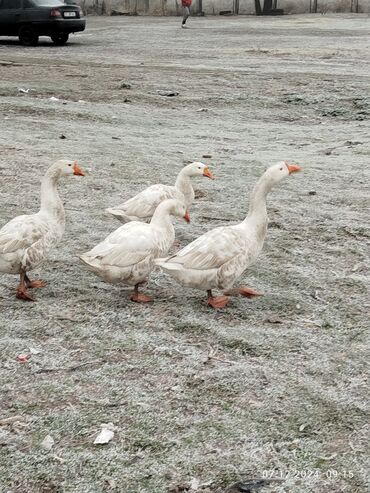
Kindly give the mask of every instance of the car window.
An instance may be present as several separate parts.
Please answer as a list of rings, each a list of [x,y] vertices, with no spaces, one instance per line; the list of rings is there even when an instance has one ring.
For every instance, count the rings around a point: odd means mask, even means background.
[[[0,9],[17,9],[21,8],[21,0],[0,0]]]
[[[34,6],[34,5],[31,0],[23,0],[23,7],[26,8],[33,8]]]
[[[43,6],[50,7],[61,6],[65,3],[64,2],[63,0],[33,0],[34,4],[38,6]]]

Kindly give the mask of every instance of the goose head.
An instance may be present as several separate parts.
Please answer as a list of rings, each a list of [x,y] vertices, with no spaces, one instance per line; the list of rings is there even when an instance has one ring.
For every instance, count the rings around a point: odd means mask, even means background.
[[[194,162],[184,167],[184,169],[187,176],[193,177],[198,176],[203,176],[207,177],[211,179],[215,179],[213,175],[206,164],[199,162]]]
[[[65,176],[74,176],[72,175],[81,176],[85,176],[85,174],[79,165],[78,165],[76,161],[61,159],[54,163],[52,167],[53,170],[55,174],[59,175],[60,177]]]
[[[189,213],[186,208],[186,207],[181,201],[173,199],[169,199],[164,201],[157,207],[166,211],[167,213],[176,217],[183,218],[186,222],[190,223],[190,217]]]
[[[268,178],[273,184],[277,183],[289,175],[293,173],[297,172],[301,170],[300,166],[294,164],[290,164],[286,161],[281,161],[269,167],[265,173],[266,178]]]

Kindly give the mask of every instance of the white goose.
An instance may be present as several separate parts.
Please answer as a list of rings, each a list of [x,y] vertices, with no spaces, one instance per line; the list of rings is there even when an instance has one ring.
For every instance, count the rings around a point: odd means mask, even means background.
[[[176,200],[170,199],[159,204],[149,224],[137,221],[133,221],[120,227],[90,251],[79,257],[91,271],[108,283],[122,283],[134,286],[134,292],[129,299],[136,302],[146,302],[153,301],[150,297],[138,292],[139,285],[144,283],[155,265],[154,260],[160,256],[166,254],[173,243],[175,238],[175,232],[171,221],[170,214],[179,217],[183,217],[188,223],[190,219],[184,204]]]
[[[84,176],[83,172],[76,162],[65,160],[59,160],[48,169],[42,180],[41,187],[41,207],[39,212],[35,214],[18,216],[6,224],[0,231],[0,272],[20,275],[20,281],[16,295],[19,299],[34,301],[33,297],[28,293],[27,288],[40,288],[46,286],[43,280],[30,281],[26,273],[39,265],[45,258],[50,249],[60,241],[63,235],[65,227],[65,214],[63,205],[57,190],[57,185],[61,177],[77,175]]]
[[[209,305],[215,308],[222,308],[227,305],[229,300],[228,296],[213,296],[212,289],[218,288],[223,291],[230,290],[234,283],[257,257],[262,249],[267,230],[268,219],[266,208],[266,196],[275,185],[288,175],[301,169],[298,165],[291,165],[284,161],[269,167],[259,180],[253,190],[250,202],[249,214],[241,224],[225,227],[221,227],[211,230],[194,241],[181,250],[175,255],[166,259],[157,259],[156,263],[166,272],[185,286],[207,291]],[[262,294],[246,287],[239,287],[225,294],[236,295],[240,294],[247,297],[258,296]]]
[[[152,185],[117,207],[105,209],[106,211],[124,223],[131,221],[149,221],[157,207],[163,201],[169,199],[175,199],[184,202],[188,211],[194,199],[194,192],[190,178],[197,176],[204,176],[212,179],[214,178],[207,165],[200,162],[193,162],[182,169],[178,175],[174,186],[159,184]]]

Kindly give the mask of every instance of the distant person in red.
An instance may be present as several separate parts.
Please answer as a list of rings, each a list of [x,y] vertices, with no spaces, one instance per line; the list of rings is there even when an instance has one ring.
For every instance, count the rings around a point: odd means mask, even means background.
[[[192,3],[192,0],[181,0],[182,2],[182,6],[184,11],[182,23],[182,28],[187,28],[186,24],[185,26],[187,20],[190,15],[190,9],[189,9]]]

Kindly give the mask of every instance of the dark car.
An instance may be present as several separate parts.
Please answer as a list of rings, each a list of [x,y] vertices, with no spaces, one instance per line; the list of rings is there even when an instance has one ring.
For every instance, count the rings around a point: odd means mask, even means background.
[[[21,43],[27,46],[35,46],[38,42],[39,36],[49,36],[56,45],[64,45],[68,40],[70,32],[72,33],[85,30],[85,21],[82,10],[79,6],[72,4],[67,4],[60,0],[0,0],[0,36],[18,36]]]

